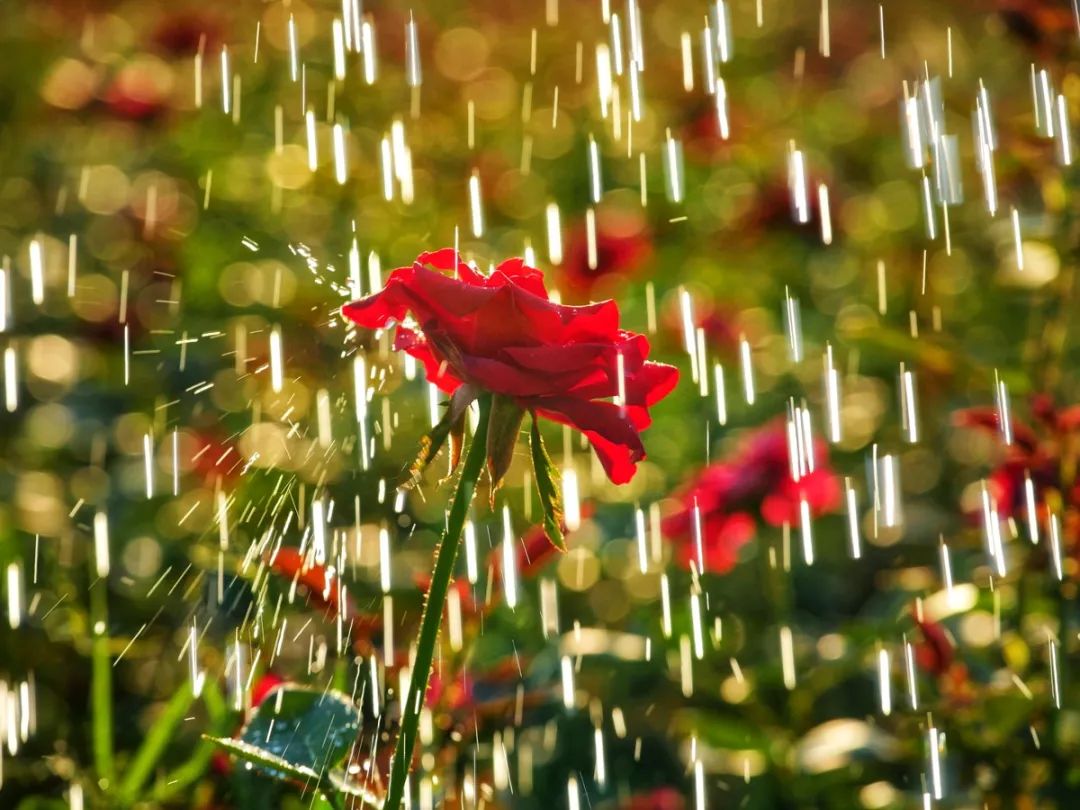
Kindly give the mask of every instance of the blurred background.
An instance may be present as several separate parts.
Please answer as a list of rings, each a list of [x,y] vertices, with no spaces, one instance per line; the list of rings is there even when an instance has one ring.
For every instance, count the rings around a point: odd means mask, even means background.
[[[0,5],[0,354],[0,549],[7,621],[0,623],[0,806],[17,808],[361,806],[359,788],[379,796],[394,735],[398,694],[449,492],[441,460],[418,492],[396,490],[441,405],[422,373],[391,351],[390,337],[349,331],[337,311],[424,250],[455,245],[481,268],[523,254],[567,304],[616,298],[625,328],[649,334],[654,358],[679,365],[683,379],[644,435],[648,456],[630,485],[612,486],[579,436],[544,427],[570,503],[569,552],[556,554],[544,542],[523,444],[494,514],[478,499],[428,710],[412,795],[419,807],[744,808],[1072,807],[1080,793],[1076,583],[1080,515],[1075,266],[1080,224],[1071,132],[1079,103],[1077,10],[1068,0],[613,2],[147,2],[44,0]],[[313,786],[231,760],[208,739],[264,730],[260,700],[282,681],[339,691],[350,714],[338,763],[320,755],[323,715],[296,722],[314,770],[337,768],[347,785],[332,803]],[[507,563],[513,560],[521,590],[507,602]],[[313,536],[330,548],[329,562],[311,560]]]

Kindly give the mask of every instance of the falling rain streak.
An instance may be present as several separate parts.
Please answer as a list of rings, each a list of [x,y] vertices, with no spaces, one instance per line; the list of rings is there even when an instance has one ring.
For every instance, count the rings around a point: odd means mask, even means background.
[[[422,578],[448,517],[438,479],[458,480],[479,423],[476,399],[492,374],[395,303],[383,329],[361,330],[339,315],[340,304],[402,285],[382,268],[410,262],[418,249],[452,243],[454,273],[494,290],[501,245],[542,269],[553,299],[587,307],[599,332],[619,330],[603,298],[619,296],[623,328],[648,331],[652,352],[678,365],[683,377],[669,413],[658,407],[641,451],[615,440],[647,420],[637,375],[647,347],[627,337],[595,364],[587,418],[575,419],[555,392],[565,370],[530,345],[510,347],[538,391],[513,407],[586,425],[586,436],[545,423],[550,481],[539,480],[521,442],[502,490],[483,483],[465,518],[430,689],[411,692],[421,715],[408,807],[513,805],[519,796],[585,809],[622,801],[634,771],[654,766],[656,740],[672,745],[676,788],[699,809],[744,801],[760,772],[806,773],[851,767],[859,740],[892,770],[851,793],[866,807],[969,799],[998,778],[997,766],[968,760],[958,723],[990,683],[1031,704],[1036,749],[1067,730],[1077,639],[1065,616],[1076,572],[1075,413],[1027,396],[1069,374],[1067,261],[1056,253],[1054,208],[1066,208],[1075,74],[1024,60],[1020,93],[1000,65],[976,63],[977,40],[1000,38],[1004,16],[965,33],[891,3],[865,9],[864,60],[850,67],[849,8],[820,0],[797,29],[776,3],[714,0],[692,14],[631,0],[588,7],[546,0],[533,28],[445,19],[420,3],[395,16],[348,0],[331,10],[291,6],[246,17],[233,29],[198,33],[177,73],[164,56],[129,56],[137,23],[99,15],[81,26],[77,53],[34,91],[74,118],[79,91],[113,122],[125,150],[191,116],[185,180],[153,169],[150,150],[105,164],[110,131],[82,116],[67,162],[46,173],[44,150],[4,193],[56,174],[23,210],[13,200],[4,235],[17,235],[0,267],[3,398],[12,493],[0,507],[7,625],[19,638],[64,624],[91,680],[89,743],[56,736],[41,763],[73,808],[203,794],[203,772],[169,771],[155,745],[243,732],[260,678],[281,672],[345,703],[358,731],[338,760],[296,770],[308,803],[340,778],[354,795],[383,783],[418,656],[415,628],[432,583]],[[38,730],[39,677],[31,657],[10,662],[0,686],[0,735],[11,774]],[[820,577],[869,583],[893,605],[863,637],[826,631],[827,615],[847,609]],[[852,679],[848,729],[792,727],[832,666]],[[185,686],[157,704],[122,692],[150,660],[162,695],[173,664]],[[1039,327],[991,364],[1007,324],[971,326],[978,309]],[[449,424],[433,472],[408,474],[418,439]],[[613,443],[641,468],[625,490],[609,482]],[[484,312],[500,329],[537,304],[533,287],[514,291],[514,313]],[[965,430],[990,429],[970,441],[947,412],[959,398],[978,400]],[[216,228],[234,240],[193,261],[183,251]],[[540,535],[555,487],[563,554]],[[292,723],[275,692],[263,744]],[[721,702],[735,729],[744,730],[714,734],[708,702]],[[625,667],[638,667],[620,707],[609,703]],[[956,488],[967,515],[943,506],[941,480]],[[767,95],[776,63],[783,63],[785,95]],[[138,741],[115,733],[137,711]],[[458,306],[432,284],[425,291],[439,307]],[[1008,664],[971,664],[987,648]],[[999,285],[1009,296],[1000,311],[989,297]]]

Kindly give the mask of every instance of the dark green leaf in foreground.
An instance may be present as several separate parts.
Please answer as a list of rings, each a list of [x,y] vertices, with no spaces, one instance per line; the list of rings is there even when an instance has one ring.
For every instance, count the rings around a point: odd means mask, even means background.
[[[259,706],[241,732],[239,739],[217,739],[213,740],[236,756],[249,762],[265,773],[278,778],[321,781],[321,774],[344,760],[359,734],[359,709],[343,694],[286,685],[272,691]]]
[[[237,758],[250,763],[263,772],[278,778],[300,780],[314,784],[318,782],[318,773],[308,767],[291,762],[283,757],[273,754],[258,746],[239,739],[208,736],[206,738],[218,745]]]
[[[383,808],[383,800],[370,789],[370,778],[364,779],[362,774],[354,775],[347,775],[342,769],[334,769],[327,774],[328,782],[339,792],[351,797],[353,802],[350,806],[351,810],[362,810],[362,808]]]

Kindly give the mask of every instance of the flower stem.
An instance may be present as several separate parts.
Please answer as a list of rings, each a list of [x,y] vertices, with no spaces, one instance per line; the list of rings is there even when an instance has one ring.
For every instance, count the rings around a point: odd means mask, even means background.
[[[117,803],[123,807],[133,804],[138,797],[140,791],[169,744],[194,701],[195,697],[192,690],[190,680],[185,680],[174,693],[144,739],[136,754],[126,769],[119,784],[117,794]]]
[[[401,729],[390,765],[390,782],[383,810],[396,810],[401,806],[407,777],[410,769],[418,730],[419,718],[431,671],[444,607],[455,565],[463,527],[484,464],[488,422],[491,406],[491,396],[485,395],[478,399],[480,417],[451,505],[445,531],[435,556],[435,564],[424,608],[414,664],[406,698],[402,705]]]
[[[110,658],[110,641],[108,633],[107,582],[103,577],[90,587],[90,616],[92,627],[91,658],[91,700],[93,756],[99,780],[110,787],[114,776],[112,709],[112,664]]]
[[[187,760],[162,776],[154,785],[150,797],[152,801],[163,804],[184,793],[187,788],[203,776],[207,769],[217,748],[214,742],[204,737]],[[208,679],[203,688],[202,699],[207,715],[207,732],[211,735],[220,736],[229,734],[231,721],[229,710],[217,684],[214,679]]]

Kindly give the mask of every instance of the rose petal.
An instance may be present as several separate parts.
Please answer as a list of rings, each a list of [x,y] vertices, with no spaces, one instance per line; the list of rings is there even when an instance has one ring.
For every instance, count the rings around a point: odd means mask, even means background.
[[[592,402],[563,397],[552,397],[537,402],[537,411],[547,418],[576,428],[584,434],[596,452],[610,480],[616,484],[628,483],[636,472],[636,463],[645,457],[645,451],[637,431],[616,405],[606,402]]]

